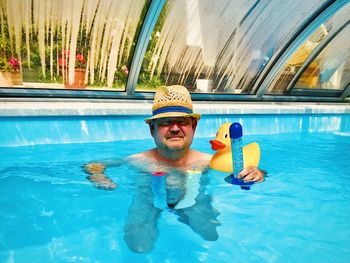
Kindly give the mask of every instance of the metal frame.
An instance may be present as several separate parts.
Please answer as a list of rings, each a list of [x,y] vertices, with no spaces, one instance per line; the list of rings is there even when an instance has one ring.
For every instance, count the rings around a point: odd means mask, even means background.
[[[291,95],[300,96],[310,96],[327,97],[340,97],[343,91],[341,90],[332,90],[314,89],[308,89],[298,88],[294,88],[290,93]]]
[[[341,93],[341,98],[346,99],[346,97],[348,97],[349,96],[350,97],[350,84],[350,82],[344,90],[342,94]],[[350,98],[347,98],[349,99],[350,101]]]
[[[346,22],[338,29],[338,30],[330,34],[327,37],[324,42],[315,48],[315,49],[306,60],[300,68],[296,75],[293,78],[288,85],[286,89],[286,93],[289,93],[293,87],[308,67],[317,57],[330,42],[343,30],[348,26],[350,25],[350,20]]]
[[[283,50],[281,55],[277,55],[269,67],[265,69],[259,77],[254,86],[252,91],[256,90],[257,100],[262,99],[263,96],[266,96],[266,92],[272,82],[274,78],[283,68],[283,67],[287,62],[290,57],[302,44],[318,27],[326,21],[345,5],[350,2],[349,0],[337,0],[335,1],[330,1],[325,4],[316,12],[317,14],[315,18],[311,22],[293,39],[288,47]]]
[[[152,0],[149,9],[145,17],[138,40],[136,46],[133,58],[130,69],[130,74],[127,83],[126,90],[128,95],[131,96],[135,94],[135,90],[141,68],[144,56],[148,45],[150,40],[151,33],[152,33],[166,0]]]

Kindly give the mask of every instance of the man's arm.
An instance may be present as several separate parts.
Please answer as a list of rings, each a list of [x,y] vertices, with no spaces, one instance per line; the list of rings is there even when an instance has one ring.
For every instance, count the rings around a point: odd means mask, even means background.
[[[87,179],[91,181],[96,188],[107,190],[114,190],[117,186],[117,184],[113,182],[110,178],[105,175],[105,171],[108,164],[97,162],[86,163],[83,167],[84,172],[88,174]],[[112,166],[114,165],[110,165],[108,166]]]

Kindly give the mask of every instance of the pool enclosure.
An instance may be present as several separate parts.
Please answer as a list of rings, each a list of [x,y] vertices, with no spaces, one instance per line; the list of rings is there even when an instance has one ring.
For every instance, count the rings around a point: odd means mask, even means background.
[[[350,102],[350,0],[75,0],[0,0],[0,193],[0,262],[281,262],[345,262],[350,262],[350,184]],[[181,194],[193,187],[191,206],[172,210],[153,213],[155,209],[150,181],[157,165],[149,164],[151,171],[145,172],[130,166],[125,157],[151,149],[155,145],[144,119],[149,117],[156,88],[164,85],[183,85],[189,90],[194,101],[194,112],[202,114],[191,148],[214,155],[209,142],[225,122],[239,122],[244,128],[244,145],[253,142],[259,143],[261,150],[260,168],[268,172],[266,182],[254,185],[250,192],[229,184],[224,180],[229,174],[209,169],[204,173],[198,173],[197,164],[171,181],[186,186]],[[120,167],[110,167],[106,174],[119,185],[115,192],[94,189],[82,168],[86,163],[122,160]],[[130,245],[141,237],[152,248],[145,254],[134,253]],[[129,231],[138,234],[137,239],[124,234],[133,218],[136,226]],[[207,222],[219,230],[204,237]],[[189,180],[194,177],[203,177],[203,182]],[[142,232],[150,226],[149,234]],[[151,194],[144,197],[144,189]],[[142,202],[134,202],[136,195]]]
[[[198,0],[90,0],[0,0],[0,97],[104,98],[151,99],[157,86],[180,84],[189,89],[195,100],[290,101],[349,102],[350,91],[350,1],[344,0],[329,1],[323,0],[264,1]]]

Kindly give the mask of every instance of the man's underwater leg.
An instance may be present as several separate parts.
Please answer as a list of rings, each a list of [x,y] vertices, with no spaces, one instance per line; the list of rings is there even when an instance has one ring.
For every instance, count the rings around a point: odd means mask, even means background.
[[[221,224],[216,218],[221,214],[211,205],[211,196],[205,193],[205,185],[209,184],[207,176],[203,175],[200,182],[200,186],[199,193],[195,200],[195,204],[190,207],[176,210],[176,214],[179,216],[178,220],[183,223],[187,224],[191,227],[193,231],[200,235],[204,239],[210,241],[214,241],[218,239],[218,234],[216,228]]]
[[[145,253],[151,251],[158,236],[159,232],[157,228],[157,222],[159,217],[162,210],[158,209],[153,206],[153,196],[143,192],[137,194],[133,200],[128,212],[127,220],[124,229],[124,239],[131,250],[138,253]]]

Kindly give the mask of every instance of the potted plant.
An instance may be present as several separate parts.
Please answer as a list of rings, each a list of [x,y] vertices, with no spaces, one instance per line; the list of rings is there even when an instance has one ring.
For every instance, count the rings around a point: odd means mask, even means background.
[[[80,89],[86,88],[85,78],[86,68],[86,61],[84,55],[81,53],[76,53],[75,60],[74,79],[72,80],[69,79],[69,66],[68,68],[69,59],[71,59],[70,52],[70,50],[63,50],[62,54],[64,55],[58,59],[58,63],[61,68],[63,73],[64,83],[65,88]]]
[[[0,87],[12,87],[13,85],[12,77],[11,72],[11,66],[8,62],[7,58],[2,56],[0,56]]]
[[[18,58],[15,57],[8,39],[3,36],[0,39],[0,80],[1,78],[0,86],[5,87],[10,87],[14,84],[18,85],[22,84],[21,69],[21,63]]]
[[[20,62],[18,58],[12,57],[9,59],[6,58],[1,56],[0,59],[0,86],[3,87],[11,87],[15,84],[16,85],[22,85],[23,83],[21,74],[20,69]]]
[[[11,68],[11,75],[12,81],[14,85],[22,85],[23,83],[21,71],[21,63],[19,59],[14,57],[11,57],[8,62],[10,64]]]

